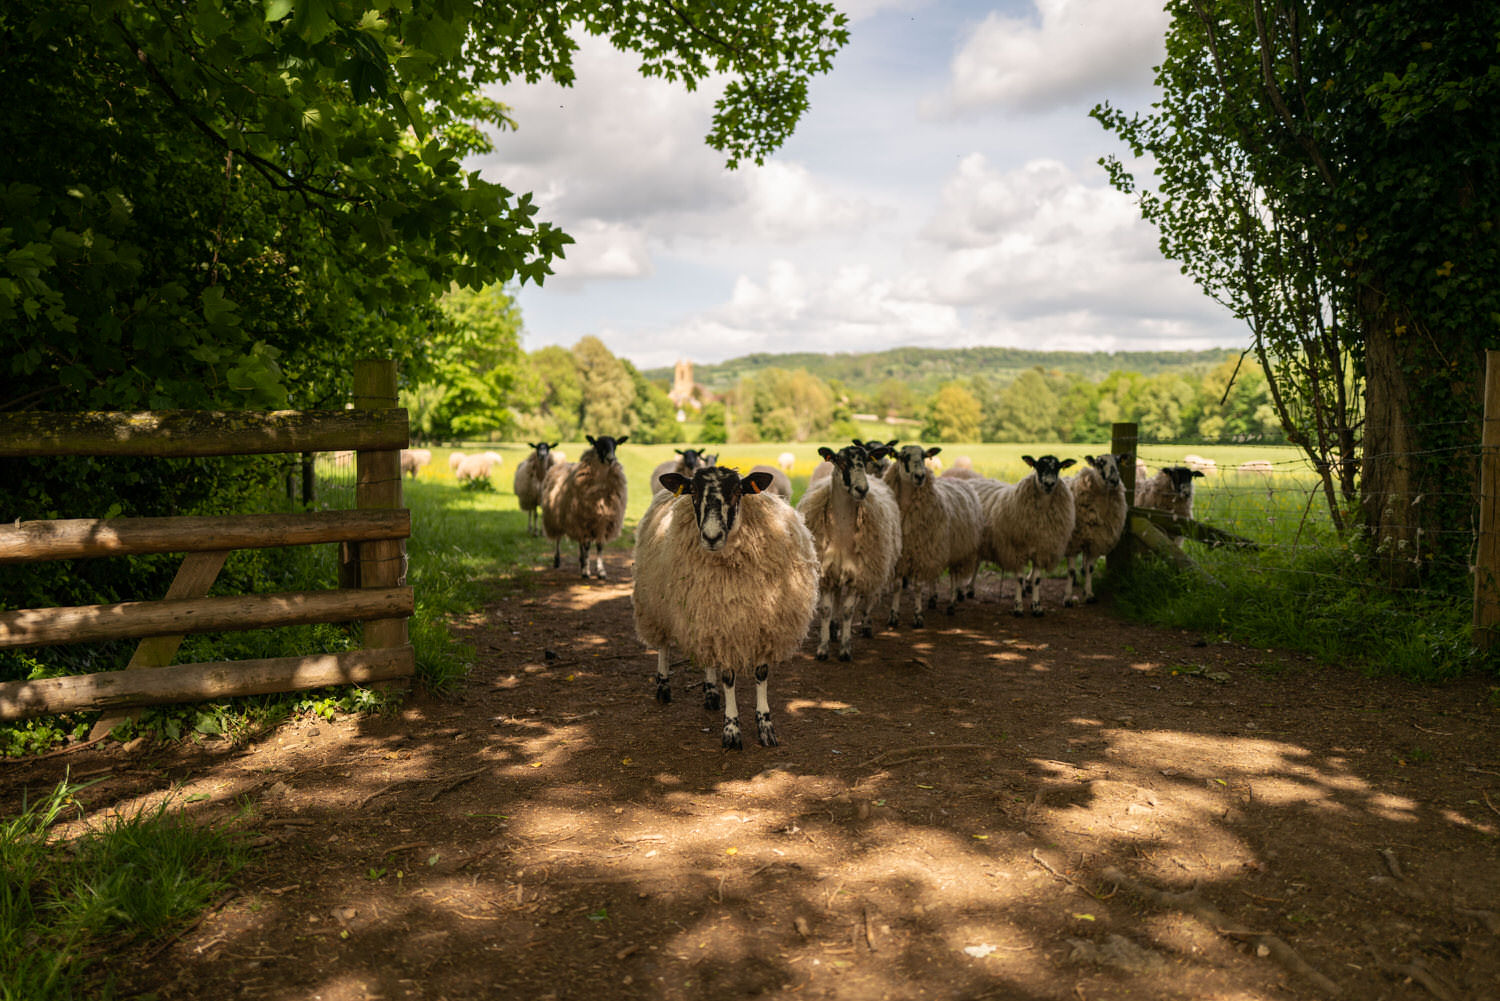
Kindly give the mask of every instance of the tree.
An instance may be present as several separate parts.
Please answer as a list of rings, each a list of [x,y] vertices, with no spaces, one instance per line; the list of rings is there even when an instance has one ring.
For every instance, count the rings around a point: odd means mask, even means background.
[[[698,443],[707,444],[724,444],[728,439],[726,424],[726,411],[724,403],[716,401],[706,404],[701,411],[702,424],[698,436]]]
[[[628,360],[620,359],[632,382],[634,394],[627,416],[627,425],[632,442],[639,444],[657,444],[675,441],[678,437],[678,425],[675,419],[676,410],[664,388],[648,380]]]
[[[1247,321],[1286,437],[1305,449],[1323,474],[1330,511],[1340,519],[1339,493],[1358,496],[1365,530],[1395,580],[1415,580],[1439,564],[1455,582],[1466,575],[1474,497],[1452,489],[1454,459],[1477,442],[1482,349],[1500,342],[1500,247],[1492,232],[1500,209],[1500,122],[1491,110],[1500,82],[1500,10],[1479,2],[1432,5],[1344,0],[1173,0],[1157,112],[1129,118],[1104,105],[1094,115],[1156,164],[1157,189],[1141,195],[1142,212],[1162,231],[1162,247],[1204,288]],[[1134,191],[1134,179],[1117,163],[1109,163],[1117,187]]]
[[[571,349],[577,371],[581,393],[580,427],[585,434],[597,436],[604,435],[618,437],[630,431],[630,411],[636,395],[636,385],[624,364],[614,356],[599,338],[591,335],[583,338]]]
[[[736,393],[737,413],[748,413],[760,439],[774,441],[803,441],[827,436],[835,418],[835,399],[830,386],[804,369],[791,370],[772,367],[742,379]]]
[[[572,441],[578,439],[582,412],[583,390],[574,356],[568,349],[553,345],[539,349],[530,355],[521,393],[516,402],[518,425],[526,436]]]
[[[983,414],[979,400],[961,381],[951,381],[941,385],[928,406],[923,434],[924,438],[944,442],[969,442],[978,441],[980,437],[980,427]]]

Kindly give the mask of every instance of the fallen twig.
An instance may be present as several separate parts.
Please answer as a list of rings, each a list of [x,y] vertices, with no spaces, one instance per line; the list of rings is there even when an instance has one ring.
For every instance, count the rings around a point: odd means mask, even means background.
[[[107,732],[100,736],[66,747],[41,754],[21,757],[0,757],[0,764],[26,764],[67,754],[101,742],[109,738],[111,734]]]
[[[1174,893],[1151,887],[1127,875],[1117,868],[1109,867],[1102,872],[1102,876],[1133,894],[1161,907],[1185,910],[1197,917],[1210,927],[1217,929],[1233,927],[1232,923],[1194,891]],[[1307,963],[1288,945],[1275,935],[1263,934],[1249,939],[1256,947],[1256,951],[1270,956],[1287,969],[1305,978],[1329,995],[1336,996],[1342,993],[1339,985]]]
[[[1409,963],[1398,963],[1384,960],[1371,945],[1367,950],[1379,967],[1385,972],[1408,978],[1420,984],[1441,1001],[1457,1001],[1457,997],[1451,988],[1436,973],[1432,971],[1418,958]]]
[[[857,767],[862,768],[882,761],[890,757],[911,754],[921,754],[952,750],[986,750],[995,748],[993,744],[961,743],[959,744],[945,744],[925,745],[889,750],[860,763]]]
[[[426,798],[429,803],[434,801],[440,796],[477,777],[486,771],[488,767],[481,767],[462,774],[436,790]]]

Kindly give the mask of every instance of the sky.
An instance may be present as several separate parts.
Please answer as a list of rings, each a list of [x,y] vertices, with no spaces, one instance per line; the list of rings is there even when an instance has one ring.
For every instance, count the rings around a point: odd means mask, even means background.
[[[573,87],[513,85],[492,94],[510,106],[519,130],[494,136],[496,150],[465,165],[516,191],[532,191],[544,217],[576,239],[543,287],[525,285],[518,293],[527,351],[592,335],[642,369],[666,366],[681,358],[707,364],[754,352],[863,352],[898,347],[1000,346],[1080,351],[1171,350],[1244,346],[1247,330],[1159,254],[1156,230],[1142,220],[1132,198],[1111,188],[1098,158],[1129,152],[1086,113],[1102,100],[1128,111],[1148,109],[1166,21],[1158,0],[1016,0],[1001,4],[940,0],[844,0],[852,34],[830,73],[812,80],[809,109],[791,139],[763,164],[726,170],[723,156],[704,144],[721,83],[694,91],[638,75],[636,58],[595,39],[582,39]]]

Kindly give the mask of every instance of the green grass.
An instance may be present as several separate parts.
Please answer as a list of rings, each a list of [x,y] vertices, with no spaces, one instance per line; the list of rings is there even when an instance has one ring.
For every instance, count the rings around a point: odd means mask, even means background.
[[[103,1000],[116,996],[104,967],[104,959],[130,947],[162,938],[184,925],[223,893],[247,859],[246,850],[228,833],[196,824],[180,810],[169,810],[167,804],[126,817],[111,818],[66,843],[51,836],[51,828],[69,812],[83,812],[75,797],[83,787],[65,782],[14,817],[0,821],[0,1001],[60,1001],[85,997]]]

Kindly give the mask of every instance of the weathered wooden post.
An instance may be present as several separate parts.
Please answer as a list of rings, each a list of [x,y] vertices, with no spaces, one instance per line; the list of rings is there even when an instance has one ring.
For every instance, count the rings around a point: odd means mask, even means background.
[[[1138,424],[1131,422],[1112,423],[1112,435],[1111,450],[1119,459],[1119,471],[1126,493],[1127,509],[1135,504],[1138,434]],[[1128,526],[1113,550],[1106,555],[1106,569],[1112,575],[1128,568],[1135,543]]]
[[[366,451],[362,449],[356,453],[356,509],[398,509],[404,507],[399,450]],[[404,586],[406,577],[406,549],[404,540],[372,540],[358,543],[358,586],[362,588],[385,588]],[[398,407],[396,363],[392,360],[361,360],[354,364],[353,404],[358,409],[385,409]],[[363,627],[363,648],[368,649],[401,646],[408,642],[407,618],[368,620]]]
[[[1473,640],[1481,650],[1493,650],[1497,637],[1497,626],[1500,622],[1500,351],[1486,351],[1486,374],[1481,452],[1478,538],[1476,550],[1473,620]]]

